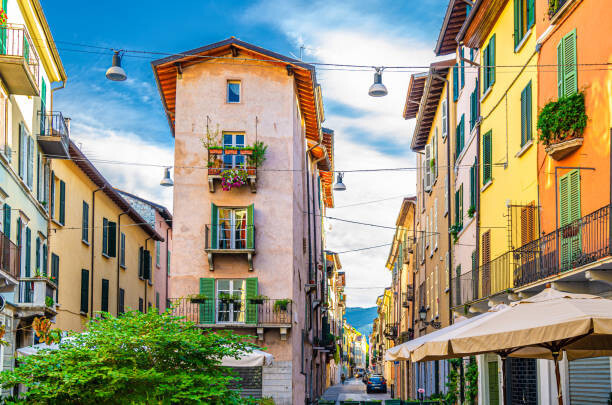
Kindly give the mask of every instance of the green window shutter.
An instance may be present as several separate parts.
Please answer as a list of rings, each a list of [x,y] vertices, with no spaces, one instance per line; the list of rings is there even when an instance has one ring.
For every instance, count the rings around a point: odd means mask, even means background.
[[[526,1],[527,7],[527,29],[531,28],[534,25],[535,21],[535,0],[528,0]]]
[[[559,206],[560,226],[562,227],[566,225],[570,222],[569,209],[569,175],[565,175],[560,178],[559,183]]]
[[[251,303],[250,299],[258,295],[258,280],[255,276],[254,278],[246,278],[246,296],[247,300],[246,305],[246,324],[257,324],[258,320],[258,304]]]
[[[159,312],[160,306],[160,296],[159,292],[156,292],[155,299],[155,308],[159,309],[158,310],[158,314],[160,311]]]
[[[82,269],[81,274],[81,290],[80,311],[83,313],[87,313],[89,308],[88,309],[89,293],[89,271],[85,269]]]
[[[55,218],[55,178],[54,171],[51,171],[50,180],[50,189],[51,187],[50,196],[49,206],[50,212],[50,216],[51,218]]]
[[[523,0],[514,0],[514,47],[516,48],[520,42],[522,38],[522,4]]]
[[[465,70],[464,51],[464,47],[461,47],[460,55],[461,57],[461,89],[463,89],[465,84]]]
[[[108,312],[109,292],[109,280],[107,279],[102,279],[101,300],[101,311]]]
[[[143,268],[144,258],[144,249],[143,247],[139,247],[138,266],[138,275],[141,280],[143,278],[144,266]]]
[[[59,263],[59,258],[56,254],[52,254],[52,258],[51,262],[52,262],[51,274],[58,289],[59,291],[59,270],[60,272]],[[46,248],[45,250],[45,256],[46,254]],[[45,276],[46,274],[46,268],[45,270]]]
[[[124,307],[125,301],[125,290],[123,289],[119,289],[119,305],[118,312],[119,314],[123,314],[125,311],[125,305]]]
[[[199,305],[199,322],[202,324],[215,324],[215,278],[200,278],[200,294],[202,294],[207,298],[205,302]]]
[[[463,211],[464,213],[463,206],[463,185],[462,183],[459,189],[459,217],[458,217],[460,228],[462,228],[463,224]]]
[[[453,100],[457,102],[459,91],[459,84],[458,86],[459,77],[458,64],[456,63],[453,67]]]
[[[455,208],[454,212],[455,216],[455,225],[458,225],[460,221],[459,220],[459,190],[455,191]]]
[[[84,201],[83,200],[82,215],[82,239],[84,242],[88,242],[89,236],[89,204]]]
[[[210,249],[218,249],[218,206],[211,202],[211,225],[210,229],[211,235],[210,233],[211,242]]]
[[[107,250],[110,257],[116,257],[117,245],[117,224],[114,222],[109,221],[108,224],[108,236],[107,234],[108,242],[108,246]]]
[[[488,380],[489,400],[488,405],[499,405],[499,394],[498,365],[498,361],[488,362]]]
[[[564,91],[563,87],[564,65],[564,53],[563,49],[564,39],[562,39],[557,46],[557,78],[558,94],[558,98],[563,97]]]
[[[11,206],[5,203],[3,207],[3,232],[6,237],[10,239],[11,235]]]
[[[569,178],[570,199],[569,210],[569,218],[570,222],[572,222],[581,219],[581,205],[580,174],[580,170],[574,170],[568,174]]]
[[[577,79],[577,62],[576,29],[568,34],[562,39],[563,43],[563,60],[564,64],[563,71],[563,96],[568,96],[578,92]]]
[[[532,138],[532,86],[530,81],[524,90],[525,92],[525,143],[529,142]]]
[[[41,254],[40,256],[41,241],[40,237],[36,237],[35,248],[35,273],[42,273],[41,270]]]
[[[527,120],[526,113],[527,115],[526,96],[526,88],[522,90],[521,95],[521,146],[524,146],[526,142],[527,134],[526,136],[527,128]]]
[[[171,251],[168,250],[167,255],[167,274],[170,275],[171,261]]]
[[[125,262],[126,242],[126,237],[124,233],[121,233],[120,240],[121,245],[120,248],[120,264],[121,266],[125,266]]]
[[[31,274],[31,231],[29,227],[26,227],[26,231],[25,234],[26,238],[25,243],[25,276],[30,278]]]
[[[43,274],[47,275],[48,263],[48,249],[46,244],[43,244],[42,250],[43,256],[42,261],[43,269],[42,267]],[[57,285],[58,280],[57,277],[55,281]]]
[[[474,186],[475,174],[475,166],[471,166],[470,169],[470,207],[474,207],[475,209],[475,190]]]
[[[489,65],[488,64],[488,46],[484,48],[482,60],[485,67],[483,70],[483,86],[482,93],[484,94],[489,87],[489,68],[485,66]]]
[[[496,36],[494,33],[490,40],[489,45],[489,63],[488,63],[490,67],[490,75],[489,79],[490,81],[490,85],[493,85],[495,83],[496,71],[495,62],[496,64]]]
[[[488,182],[492,180],[492,152],[491,137],[492,133],[490,131],[483,136],[483,185],[487,184]]]
[[[104,255],[108,255],[108,226],[109,222],[107,218],[103,218],[103,227],[102,248],[102,252]]]
[[[59,221],[63,226],[65,223],[65,195],[66,189],[65,182],[61,179],[59,183],[60,189],[60,195],[59,216]]]
[[[247,207],[247,249],[255,249],[255,243],[254,238],[255,234],[254,223],[254,204],[252,204]]]
[[[465,114],[462,114],[460,122],[460,137],[461,147],[460,152],[463,151],[465,144]]]
[[[151,280],[151,255],[149,250],[144,250],[143,263],[143,279],[147,280]]]

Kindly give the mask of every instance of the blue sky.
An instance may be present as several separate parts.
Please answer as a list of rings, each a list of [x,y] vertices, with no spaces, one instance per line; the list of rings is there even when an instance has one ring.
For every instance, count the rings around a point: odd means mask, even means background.
[[[54,108],[72,118],[71,136],[100,169],[115,185],[172,207],[171,190],[158,187],[163,169],[101,163],[103,159],[171,165],[173,142],[154,81],[150,61],[158,56],[124,58],[123,65],[130,79],[116,84],[106,80],[104,74],[112,59],[107,51],[81,45],[171,53],[184,51],[233,36],[286,55],[299,54],[300,45],[305,45],[304,61],[381,65],[423,66],[434,60],[433,51],[448,0],[362,1],[282,1],[232,2],[212,1],[130,1],[115,4],[121,7],[110,11],[108,2],[61,1],[41,0],[68,76],[67,88],[55,93]],[[401,114],[410,73],[387,73],[382,77],[389,90],[388,97],[377,99],[366,96],[373,72],[318,71],[318,79],[323,89],[326,118],[324,125],[336,130],[336,169],[407,167],[416,165],[408,147],[414,123],[402,120]],[[358,253],[348,253],[341,257],[347,277],[349,306],[370,306],[391,278],[383,266],[389,249],[381,248]],[[349,189],[335,197],[337,207],[414,193],[414,172],[403,171],[346,175],[345,181]],[[328,247],[338,252],[390,242],[394,232],[331,221],[326,224]],[[401,197],[382,202],[329,210],[328,215],[384,225],[394,226]]]

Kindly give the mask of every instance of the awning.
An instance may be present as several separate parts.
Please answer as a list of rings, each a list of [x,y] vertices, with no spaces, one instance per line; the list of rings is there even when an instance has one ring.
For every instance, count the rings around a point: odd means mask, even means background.
[[[231,356],[227,356],[222,359],[222,366],[229,367],[252,367],[271,366],[273,363],[274,357],[269,353],[259,350],[254,350],[249,353],[245,352],[237,359]]]

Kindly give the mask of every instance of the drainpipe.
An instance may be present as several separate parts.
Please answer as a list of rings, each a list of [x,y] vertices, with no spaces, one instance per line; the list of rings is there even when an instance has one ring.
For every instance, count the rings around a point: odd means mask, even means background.
[[[169,255],[169,232],[171,229],[167,219],[165,221],[168,226],[166,230],[166,237],[165,241],[166,247],[166,272],[165,276],[166,280],[165,289],[165,297],[164,308],[167,309],[168,296],[169,292],[169,259],[168,261]]]
[[[92,228],[91,237],[91,261],[90,294],[90,308],[89,310],[90,314],[90,318],[93,317],[93,304],[94,282],[95,242],[95,199],[96,193],[105,189],[106,188],[106,184],[101,187],[97,189],[92,192],[92,213],[91,230]]]
[[[151,277],[152,268],[152,264],[150,263],[152,260],[151,256],[149,254],[149,258],[150,262],[147,264],[151,266],[151,268],[149,271],[149,279],[142,280],[144,281],[144,298],[143,309],[143,313],[147,313],[148,312],[147,293],[147,289],[148,291],[147,285]],[[147,245],[148,247],[148,240],[152,239],[152,237],[150,237],[145,240],[145,252],[149,251],[148,250]],[[143,270],[143,277],[144,275],[144,268]]]
[[[451,131],[450,122],[450,85],[448,80],[438,74],[434,73],[431,76],[445,82],[447,89],[446,93],[447,105],[447,148],[447,177],[448,181],[446,185],[448,198],[447,199],[447,209],[448,213],[447,218],[447,225],[449,230],[451,226],[451,185],[451,171],[450,148]],[[452,244],[451,235],[448,231],[447,234],[449,257],[448,263],[449,273],[449,278],[452,273],[453,265],[451,250]],[[452,314],[452,309],[453,292],[452,283],[449,281],[449,300],[448,304],[449,314],[449,324],[452,324],[453,319]]]
[[[55,91],[60,90],[65,88],[66,80],[64,80],[60,86],[56,87],[51,89],[51,101],[50,110],[53,111],[53,105],[54,95]]]
[[[121,216],[125,215],[131,212],[131,208],[123,212],[118,215],[118,222],[117,231],[118,235],[117,242],[117,281],[116,286],[117,316],[119,316],[120,298],[120,274],[121,252]]]

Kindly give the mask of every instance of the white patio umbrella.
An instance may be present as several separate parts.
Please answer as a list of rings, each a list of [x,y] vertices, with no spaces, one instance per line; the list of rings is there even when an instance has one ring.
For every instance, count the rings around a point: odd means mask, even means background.
[[[266,352],[261,350],[254,349],[252,352],[242,352],[238,359],[228,356],[223,357],[222,362],[222,366],[231,367],[249,367],[272,366],[274,358],[272,354]]]

